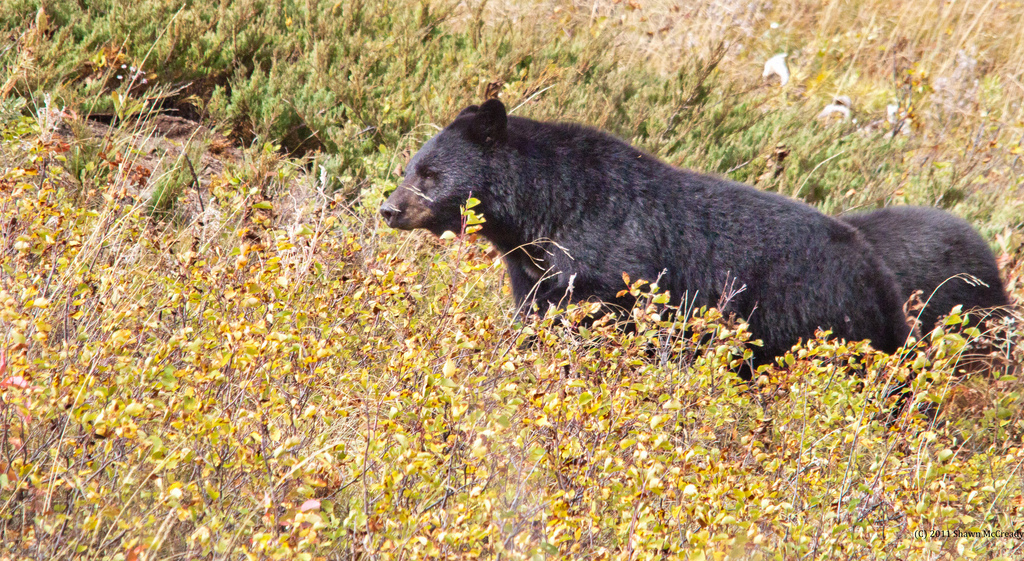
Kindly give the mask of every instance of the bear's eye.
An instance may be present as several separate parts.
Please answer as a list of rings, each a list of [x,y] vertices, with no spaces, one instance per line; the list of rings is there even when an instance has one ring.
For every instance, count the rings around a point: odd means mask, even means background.
[[[423,168],[418,170],[418,174],[424,179],[429,180],[436,180],[438,175],[437,171],[431,168]]]

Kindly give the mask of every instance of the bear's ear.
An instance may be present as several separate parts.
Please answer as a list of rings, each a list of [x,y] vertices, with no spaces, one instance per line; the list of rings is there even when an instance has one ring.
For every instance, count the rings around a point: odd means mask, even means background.
[[[471,138],[476,142],[487,145],[505,141],[507,137],[507,127],[508,121],[505,107],[498,99],[489,99],[477,109],[470,127]]]

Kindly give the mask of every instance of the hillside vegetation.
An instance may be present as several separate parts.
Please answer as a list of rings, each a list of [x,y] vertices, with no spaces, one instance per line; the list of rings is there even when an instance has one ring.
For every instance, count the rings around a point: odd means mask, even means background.
[[[577,121],[600,127],[676,165],[714,173],[804,200],[831,214],[897,204],[937,205],[971,221],[991,244],[1014,302],[1024,297],[1024,4],[1005,2],[865,2],[600,1],[226,0],[216,3],[173,0],[5,0],[0,24],[0,559],[657,559],[1019,559],[1024,557],[1024,349],[1020,313],[975,329],[957,312],[908,353],[889,356],[819,334],[746,386],[733,373],[749,336],[743,323],[698,309],[684,328],[655,314],[662,297],[637,278],[622,283],[640,297],[633,330],[573,325],[587,309],[524,323],[514,316],[502,265],[482,239],[389,231],[375,213],[411,153],[463,108],[495,90],[516,116]],[[897,416],[886,388],[910,379],[911,403]],[[786,52],[790,79],[761,76],[766,59]],[[849,97],[850,117],[818,115],[839,96]]]

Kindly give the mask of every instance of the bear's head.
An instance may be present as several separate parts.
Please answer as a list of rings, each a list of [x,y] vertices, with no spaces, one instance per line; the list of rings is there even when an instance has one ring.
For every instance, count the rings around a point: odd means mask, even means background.
[[[491,167],[490,163],[496,149],[507,140],[508,119],[504,105],[496,99],[491,99],[479,106],[473,105],[463,110],[451,124],[423,145],[409,162],[402,183],[381,206],[380,212],[387,224],[395,229],[408,230],[424,228],[439,236],[446,231],[460,232],[461,226],[460,208],[471,195],[482,200],[485,217]]]

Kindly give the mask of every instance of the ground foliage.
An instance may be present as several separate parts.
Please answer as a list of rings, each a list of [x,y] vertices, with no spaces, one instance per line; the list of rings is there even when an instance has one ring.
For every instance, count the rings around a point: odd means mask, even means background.
[[[965,328],[958,314],[907,355],[887,356],[821,334],[746,388],[732,375],[748,337],[743,324],[697,309],[685,330],[662,317],[650,285],[626,278],[622,287],[642,295],[632,330],[573,325],[585,308],[525,324],[512,317],[500,262],[471,236],[442,240],[387,231],[373,214],[408,152],[494,81],[517,113],[599,124],[671,161],[803,198],[832,213],[864,205],[915,203],[945,206],[977,223],[996,251],[1012,294],[1020,297],[1021,152],[1021,10],[1015,5],[893,7],[881,2],[762,8],[716,1],[691,8],[667,2],[429,4],[405,1],[180,3],[151,0],[132,3],[8,2],[1,16],[0,157],[0,558],[562,558],[1020,558],[1024,537],[991,535],[1020,529],[1024,502],[1019,326]],[[158,112],[201,117],[213,128],[147,148],[162,133]],[[785,87],[760,82],[763,59],[781,50],[791,53],[793,77]],[[822,122],[813,118],[834,93],[852,95],[857,121]],[[895,419],[885,388],[910,377],[914,403]]]

